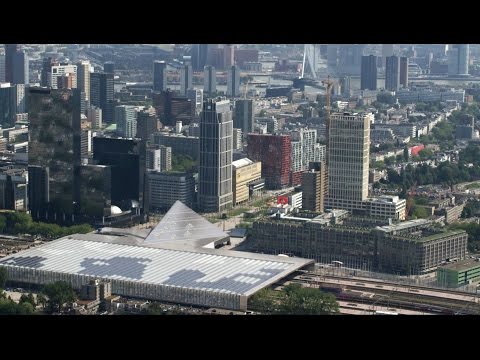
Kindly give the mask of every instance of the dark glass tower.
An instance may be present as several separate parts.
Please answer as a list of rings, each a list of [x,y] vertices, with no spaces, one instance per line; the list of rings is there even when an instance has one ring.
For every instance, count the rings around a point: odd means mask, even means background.
[[[103,122],[110,123],[114,122],[114,79],[112,73],[92,73],[90,80],[90,100],[91,104],[98,107],[102,109]]]
[[[165,91],[167,87],[167,66],[165,61],[154,61],[154,65],[153,70],[154,74],[153,85],[153,91],[156,92]]]
[[[75,223],[74,217],[79,200],[78,185],[78,168],[80,164],[80,94],[78,90],[61,89],[55,90],[40,88],[30,88],[27,94],[27,100],[29,111],[29,200],[32,217],[36,220],[64,223]]]
[[[377,57],[373,55],[367,56],[362,56],[361,65],[361,90],[377,90]]]

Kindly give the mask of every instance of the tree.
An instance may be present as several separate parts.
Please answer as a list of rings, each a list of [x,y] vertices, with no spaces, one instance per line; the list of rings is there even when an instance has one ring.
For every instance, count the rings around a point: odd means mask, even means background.
[[[35,310],[36,306],[37,305],[33,296],[30,292],[28,295],[24,294],[21,295],[19,302],[19,304],[26,303],[27,303],[31,304],[33,309]]]
[[[3,289],[5,286],[6,282],[8,278],[8,276],[7,271],[5,267],[0,266],[0,289]]]
[[[46,297],[43,293],[39,293],[38,295],[37,293],[37,305],[39,305],[41,304],[44,309],[48,301]]]
[[[403,151],[403,156],[405,161],[407,162],[409,159],[409,154],[408,147],[405,147]]]
[[[63,308],[65,303],[71,303],[75,301],[77,297],[71,285],[63,281],[57,281],[57,282],[45,285],[43,289],[43,293],[48,297],[48,304],[51,310],[57,309],[59,313]]]
[[[249,301],[250,302],[248,307],[253,309],[263,314],[273,314],[275,311],[274,291],[268,288],[265,288],[256,293]]]
[[[286,296],[284,303],[282,305],[282,312],[286,314],[311,315],[322,315],[338,313],[338,304],[335,297],[331,294],[322,293],[320,290],[313,288],[305,288],[298,284],[289,284],[284,289]]]

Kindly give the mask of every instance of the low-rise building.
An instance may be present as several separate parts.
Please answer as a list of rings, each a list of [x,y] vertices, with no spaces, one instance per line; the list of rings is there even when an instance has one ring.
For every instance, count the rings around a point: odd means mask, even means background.
[[[243,158],[232,162],[232,179],[233,201],[234,205],[244,202],[249,200],[250,196],[250,184],[257,182],[261,179],[261,174],[262,162],[254,162],[247,158]]]
[[[437,270],[437,282],[441,285],[447,287],[457,287],[474,283],[480,282],[480,263],[479,259],[467,259],[467,260],[455,262],[444,266],[439,267]]]

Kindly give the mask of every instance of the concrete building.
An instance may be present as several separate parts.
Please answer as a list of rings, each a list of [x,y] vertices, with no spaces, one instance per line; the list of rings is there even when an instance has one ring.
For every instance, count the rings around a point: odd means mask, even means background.
[[[166,171],[170,171],[172,167],[171,161],[171,157],[172,151],[171,147],[159,146],[160,154],[160,170],[161,172]]]
[[[115,107],[115,121],[117,125],[117,132],[121,137],[128,138],[132,138],[136,137],[137,129],[137,111],[135,106],[121,105]]]
[[[185,136],[181,134],[167,133],[158,132],[153,135],[153,144],[158,145],[163,145],[172,148],[172,154],[179,155],[190,156],[192,159],[197,160],[199,159],[200,144],[200,138],[193,136]]]
[[[87,110],[87,118],[90,123],[91,123],[91,127],[94,129],[101,129],[103,124],[102,123],[102,109],[94,106],[90,106]]]
[[[228,67],[227,82],[227,88],[226,95],[229,97],[240,97],[240,69],[238,66],[234,65],[235,66]]]
[[[437,102],[442,101],[455,100],[459,102],[465,102],[465,90],[461,89],[446,88],[446,89],[418,88],[407,88],[405,89],[399,89],[396,94],[396,96],[400,102],[406,103],[425,102]]]
[[[261,170],[262,166],[261,162],[254,162],[247,158],[245,158],[232,162],[233,177],[232,175],[233,183],[233,204],[236,205],[243,202],[248,201],[251,195],[250,185],[257,182],[261,179]]]
[[[150,210],[165,210],[170,208],[176,201],[180,201],[184,204],[190,207],[194,207],[195,194],[195,180],[192,173],[172,172],[165,172],[149,171],[147,174],[148,189]]]
[[[154,73],[153,82],[153,90],[154,92],[158,92],[165,91],[167,88],[167,65],[165,61],[154,61],[153,68],[153,75]]]
[[[262,176],[265,180],[265,186],[269,189],[281,189],[289,186],[289,176],[291,165],[291,139],[289,135],[276,135],[248,134],[248,158],[254,161],[260,161],[262,164]]]
[[[234,128],[233,131],[233,150],[241,150],[243,149],[242,134],[242,130],[240,129]]]
[[[385,82],[385,89],[389,91],[397,91],[400,86],[400,58],[397,56],[388,56],[386,59]]]
[[[187,98],[191,100],[195,105],[196,115],[199,115],[202,109],[203,103],[203,90],[201,89],[189,89],[186,94]]]
[[[199,208],[205,212],[219,212],[232,207],[232,155],[233,129],[232,112],[230,108],[230,103],[228,100],[216,101],[208,100],[204,102],[200,125],[200,148],[199,171],[199,195],[198,193]]]
[[[160,149],[156,147],[150,147],[146,149],[146,169],[155,171],[160,172],[160,161],[161,163],[160,156]]]
[[[0,54],[0,82],[5,82],[5,56],[4,54]]]
[[[204,69],[204,94],[210,96],[216,93],[216,72],[215,67],[214,67],[210,65],[206,65]]]
[[[367,56],[362,56],[361,65],[361,87],[360,85],[361,90],[377,90],[377,57],[373,55]]]
[[[15,168],[12,166],[0,168],[0,209],[5,209],[17,211],[28,211],[28,194],[27,190],[28,178],[28,173],[25,169]]]
[[[58,78],[67,75],[72,75],[72,88],[77,88],[77,66],[75,65],[54,65],[51,69],[49,85],[50,85],[52,89],[58,89]]]
[[[464,285],[474,284],[480,282],[480,262],[476,259],[467,259],[462,261],[458,261],[444,266],[439,267],[437,270],[437,281],[439,285],[447,287],[458,287]]]
[[[176,121],[182,121],[183,124],[187,125],[192,122],[197,121],[198,117],[196,115],[196,106],[195,101],[192,101],[185,96],[178,96],[174,91],[169,90],[158,93],[153,93],[152,96],[153,106],[155,109],[159,119],[164,126],[175,126]]]
[[[369,146],[370,140],[370,125],[373,120],[373,114],[369,113],[335,113],[331,115],[331,121],[329,141],[328,168],[329,198],[331,201],[330,207],[335,208],[341,208],[340,202],[362,201],[367,199],[368,193]]]
[[[193,82],[193,72],[192,67],[190,64],[186,64],[181,68],[180,81],[180,94],[184,96],[187,96],[187,91],[193,89],[192,80]]]
[[[141,110],[137,112],[137,132],[136,136],[143,140],[150,140],[153,134],[159,130],[159,122],[155,112],[154,108],[150,108]]]
[[[15,85],[16,91],[16,112],[17,114],[21,114],[26,113],[26,109],[25,90],[25,84],[17,84]]]
[[[233,66],[234,66],[235,62],[235,46],[230,44],[226,44],[228,45],[225,45],[223,50],[224,60],[224,66],[227,70],[228,69]]]
[[[301,171],[309,169],[309,163],[315,161],[315,149],[317,138],[317,131],[313,129],[303,129],[302,129],[291,132],[291,136],[292,142],[299,142],[300,145]]]
[[[302,174],[302,209],[320,213],[324,213],[324,201],[327,194],[327,181],[325,168],[324,163],[320,163],[321,165],[316,169],[312,169]]]
[[[273,254],[288,253],[303,257],[314,259],[318,262],[329,263],[335,260],[343,262],[346,267],[366,270],[409,275],[418,275],[434,270],[449,258],[465,259],[467,248],[467,235],[465,231],[448,231],[433,227],[431,221],[422,219],[391,225],[376,226],[372,223],[367,225],[360,222],[355,225],[355,219],[344,219],[339,222],[338,217],[328,213],[313,218],[286,216],[279,219],[274,218],[261,220],[254,223],[251,232],[255,250]]]
[[[254,126],[254,115],[255,111],[254,104],[253,100],[249,99],[241,99],[235,101],[234,126],[234,128],[242,129],[243,134],[247,135],[249,133],[253,132]]]

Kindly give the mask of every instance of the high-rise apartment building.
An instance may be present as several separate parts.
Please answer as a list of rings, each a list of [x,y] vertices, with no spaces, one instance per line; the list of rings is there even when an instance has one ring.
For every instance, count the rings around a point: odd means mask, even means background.
[[[242,129],[244,136],[249,133],[253,132],[254,124],[254,105],[253,100],[249,99],[243,99],[241,100],[236,100],[235,103],[234,126],[234,128]]]
[[[313,168],[306,172],[302,173],[302,209],[317,212],[324,212],[324,204],[325,198],[327,194],[327,183],[325,167],[324,163],[315,163],[319,165],[317,168]]]
[[[136,137],[137,129],[137,112],[135,106],[121,105],[115,107],[115,121],[117,125],[117,132],[121,137],[128,138],[132,138]]]
[[[88,61],[80,61],[77,65],[77,87],[80,91],[85,93],[85,99],[87,102],[87,107],[90,100],[90,62]]]
[[[68,74],[72,74],[72,88],[77,88],[77,66],[75,65],[54,65],[51,69],[49,86],[50,85],[52,89],[58,89],[58,78],[64,76]]]
[[[408,87],[408,69],[409,61],[408,57],[401,57],[400,60],[400,83],[401,87],[406,88]]]

